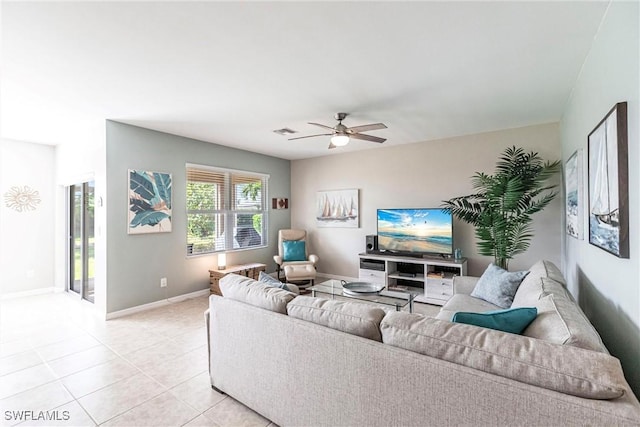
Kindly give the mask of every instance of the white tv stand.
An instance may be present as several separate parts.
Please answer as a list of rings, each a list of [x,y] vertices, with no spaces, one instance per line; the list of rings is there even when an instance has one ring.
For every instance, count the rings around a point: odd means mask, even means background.
[[[467,274],[467,262],[466,258],[459,259],[430,257],[423,258],[389,255],[382,253],[360,253],[359,257],[360,261],[359,280],[382,284],[391,290],[418,291],[414,301],[439,305],[444,305],[453,294],[453,276],[463,276]]]

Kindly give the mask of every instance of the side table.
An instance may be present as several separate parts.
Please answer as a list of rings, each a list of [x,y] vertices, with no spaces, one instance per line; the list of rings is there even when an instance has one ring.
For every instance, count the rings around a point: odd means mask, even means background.
[[[259,263],[252,263],[248,264],[228,266],[224,269],[209,269],[210,277],[210,293],[222,296],[219,286],[219,280],[228,274],[235,273],[258,280],[259,274],[262,271],[266,271],[266,265]]]

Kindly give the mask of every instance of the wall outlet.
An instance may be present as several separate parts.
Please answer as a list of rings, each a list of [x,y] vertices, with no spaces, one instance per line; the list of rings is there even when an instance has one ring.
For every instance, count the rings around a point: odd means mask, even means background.
[[[160,287],[167,287],[167,278],[165,277],[163,278],[161,278],[160,283]]]

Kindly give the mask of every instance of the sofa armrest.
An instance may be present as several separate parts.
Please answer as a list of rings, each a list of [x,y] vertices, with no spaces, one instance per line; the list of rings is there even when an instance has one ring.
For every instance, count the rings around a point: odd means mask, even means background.
[[[455,276],[453,282],[453,290],[454,294],[463,294],[470,295],[480,277],[468,276]]]

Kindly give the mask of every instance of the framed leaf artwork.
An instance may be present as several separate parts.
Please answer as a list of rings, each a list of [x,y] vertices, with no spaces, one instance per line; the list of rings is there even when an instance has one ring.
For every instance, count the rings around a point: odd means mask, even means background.
[[[129,197],[128,212],[128,234],[142,234],[164,232],[171,232],[172,198],[172,175],[167,173],[133,170],[129,169],[128,192]]]

